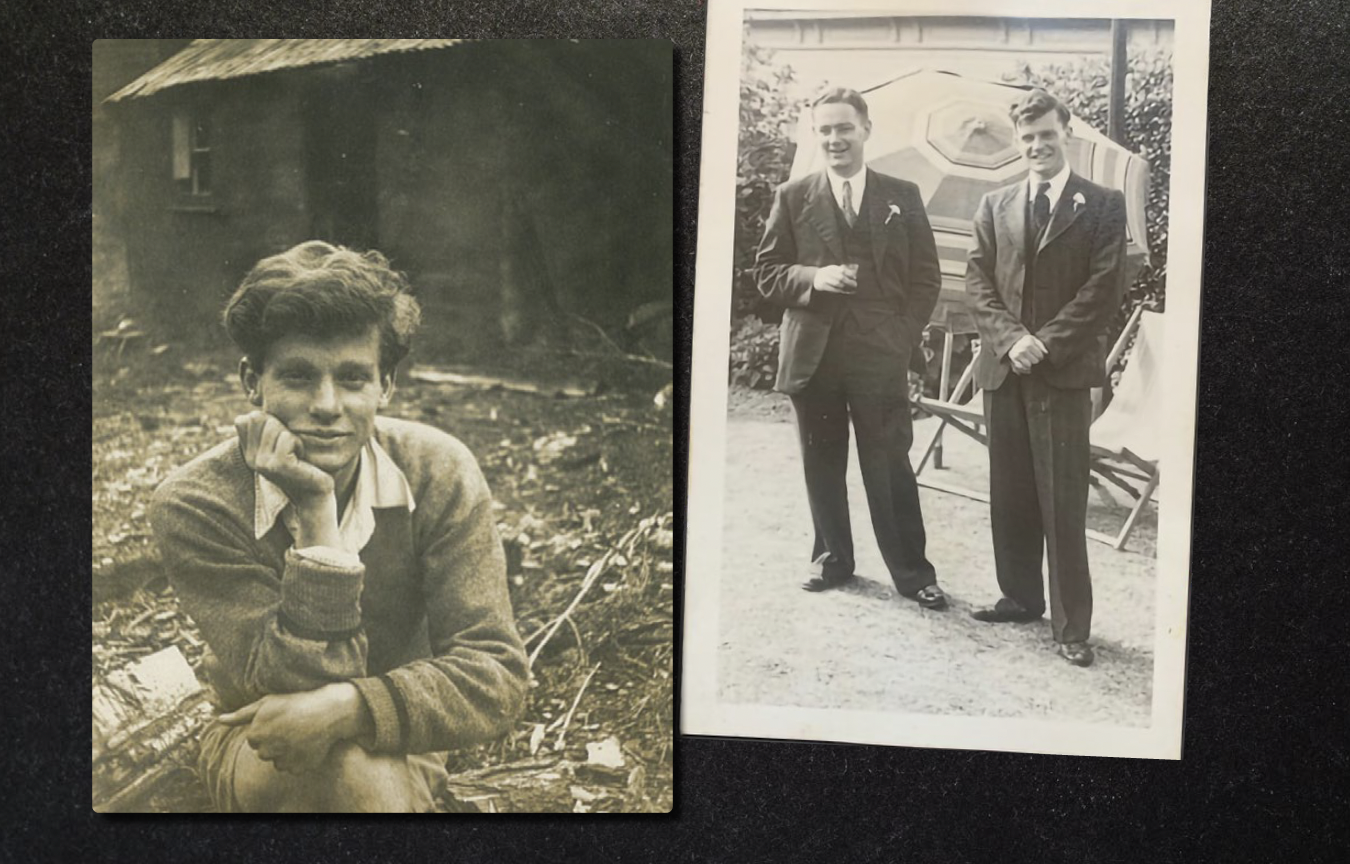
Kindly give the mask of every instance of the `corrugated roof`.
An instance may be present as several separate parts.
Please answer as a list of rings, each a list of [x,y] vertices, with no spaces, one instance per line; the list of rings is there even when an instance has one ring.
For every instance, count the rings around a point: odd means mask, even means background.
[[[460,39],[199,39],[107,98],[109,102],[147,96],[169,87],[195,82],[237,78],[285,69],[355,60],[388,53],[447,48],[465,41]]]

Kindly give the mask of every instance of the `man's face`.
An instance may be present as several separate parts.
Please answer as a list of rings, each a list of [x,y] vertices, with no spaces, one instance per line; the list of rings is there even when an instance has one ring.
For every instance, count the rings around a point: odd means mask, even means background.
[[[377,327],[359,336],[316,337],[300,334],[287,335],[273,343],[268,351],[264,368],[260,373],[244,361],[242,377],[252,403],[280,420],[302,443],[304,460],[342,480],[346,469],[354,469],[360,452],[373,433],[377,411],[387,405],[393,389],[393,378],[380,376],[380,335]]]
[[[1043,178],[1053,177],[1064,167],[1066,159],[1066,148],[1071,136],[1069,128],[1060,122],[1058,113],[1052,110],[1033,121],[1017,123],[1016,130],[1019,149],[1026,161],[1031,172]]]
[[[824,103],[813,108],[814,126],[824,152],[826,163],[834,172],[842,176],[850,177],[860,169],[864,161],[864,146],[870,135],[870,121],[864,120],[854,106],[844,103]]]

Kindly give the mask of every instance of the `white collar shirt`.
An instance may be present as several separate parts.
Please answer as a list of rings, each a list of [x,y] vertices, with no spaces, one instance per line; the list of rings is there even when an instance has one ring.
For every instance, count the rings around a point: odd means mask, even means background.
[[[342,565],[359,565],[359,553],[368,543],[375,529],[374,510],[401,507],[412,513],[416,506],[407,477],[372,436],[362,451],[352,495],[339,521],[341,548],[311,547],[296,551],[309,557]],[[255,537],[260,539],[269,532],[280,517],[294,538],[298,535],[298,522],[294,509],[283,489],[255,472]]]
[[[826,175],[836,202],[842,212],[844,208],[844,183],[848,182],[850,186],[851,198],[854,214],[861,213],[861,204],[866,186],[868,169],[865,163],[859,171],[849,178],[840,177],[830,170],[826,169]]]
[[[1048,180],[1050,187],[1047,193],[1050,204],[1050,210],[1052,214],[1057,208],[1058,204],[1071,173],[1067,161],[1059,172]],[[1045,181],[1033,174],[1028,174],[1028,200],[1034,203],[1038,186]]]

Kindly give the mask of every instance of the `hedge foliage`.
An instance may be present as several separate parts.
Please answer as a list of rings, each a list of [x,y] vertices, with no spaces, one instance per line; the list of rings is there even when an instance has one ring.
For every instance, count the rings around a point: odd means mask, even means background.
[[[789,133],[803,106],[803,100],[792,100],[787,96],[796,80],[792,67],[773,63],[773,51],[755,45],[744,37],[741,69],[734,264],[733,319],[754,313],[773,318],[763,306],[751,272],[775,188],[788,179],[795,151]]]

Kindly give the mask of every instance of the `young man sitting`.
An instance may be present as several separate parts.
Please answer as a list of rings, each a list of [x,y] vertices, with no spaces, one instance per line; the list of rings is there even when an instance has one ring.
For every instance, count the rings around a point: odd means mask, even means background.
[[[203,734],[199,770],[219,810],[253,812],[418,812],[430,810],[445,775],[446,751],[492,739],[509,730],[521,709],[529,671],[514,623],[489,489],[472,454],[455,437],[421,424],[376,416],[392,397],[396,366],[407,355],[420,312],[403,279],[378,252],[358,253],[314,240],[259,262],[243,281],[223,312],[226,331],[243,352],[239,376],[253,411],[236,419],[237,434],[171,474],[154,495],[151,519],[171,584],[211,649],[210,677],[225,712]]]

